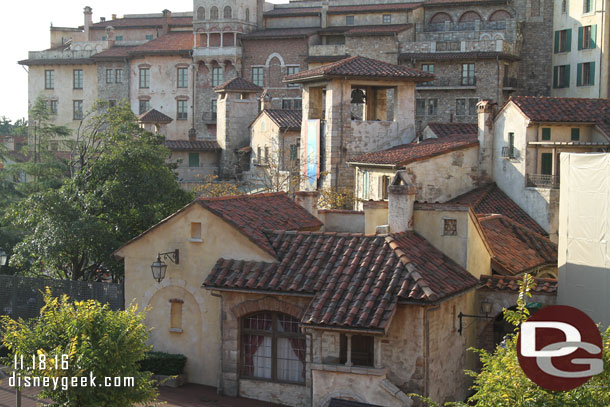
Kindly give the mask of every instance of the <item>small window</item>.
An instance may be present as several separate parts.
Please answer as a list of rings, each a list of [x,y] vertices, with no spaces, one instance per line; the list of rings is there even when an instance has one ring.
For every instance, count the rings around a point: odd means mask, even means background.
[[[114,82],[114,70],[112,69],[106,69],[106,83],[108,83],[109,84]]]
[[[257,152],[256,159],[259,164],[262,164],[262,150],[260,146],[257,147]]]
[[[477,105],[479,101],[479,99],[477,98],[469,98],[468,101],[468,114],[471,115],[476,115],[477,113]]]
[[[473,63],[465,63],[467,64],[462,64],[462,78],[461,82],[462,86],[474,86],[475,84],[475,64]]]
[[[264,71],[263,67],[253,67],[252,70],[252,82],[258,86],[263,87],[264,79]]]
[[[76,120],[82,120],[83,118],[83,100],[74,100],[73,103],[73,119]]]
[[[170,299],[170,332],[175,332],[179,333],[182,332],[182,312],[183,300],[179,299]]]
[[[232,10],[230,6],[225,6],[223,13],[224,19],[231,19],[232,17]]]
[[[269,148],[270,147],[266,146],[264,148],[264,162],[265,164],[269,164],[270,159]]]
[[[435,68],[434,64],[422,64],[421,69],[422,67],[422,71],[432,74],[434,74],[434,68]],[[426,81],[428,82],[423,82],[422,85],[431,85],[435,82],[433,81]]]
[[[416,116],[425,116],[426,108],[426,99],[422,99],[418,98],[417,100],[416,98]]]
[[[438,99],[436,98],[432,98],[428,99],[428,115],[433,116],[437,115],[438,111]]]
[[[296,99],[294,99],[294,105],[293,103],[294,109],[295,110],[302,110],[302,99],[298,98]]]
[[[346,16],[346,25],[354,25],[354,16]]]
[[[293,75],[301,71],[299,66],[288,66],[287,69],[287,75]],[[298,87],[301,86],[297,83],[289,83],[288,82],[287,87]]]
[[[291,146],[290,144],[290,160],[292,161],[296,161],[298,158],[298,149],[296,144],[292,144]]]
[[[354,366],[367,366],[371,367],[374,366],[374,337],[365,335],[351,335],[351,361]],[[340,363],[345,364],[347,361],[347,349],[348,347],[347,342],[350,338],[345,334],[341,334],[340,341]]]
[[[580,129],[578,128],[572,128],[571,131],[571,141],[579,141],[580,139]]]
[[[381,192],[380,197],[381,195],[382,199],[387,200],[388,198],[388,190],[390,182],[390,177],[388,176],[382,176],[380,182],[381,188]]]
[[[177,87],[180,88],[187,88],[188,86],[188,68],[184,67],[182,67],[177,69]]]
[[[213,118],[216,119],[217,113],[217,99],[213,99],[211,102],[211,110]]]
[[[554,66],[553,71],[553,88],[568,88],[570,85],[570,65],[560,65],[558,66]]]
[[[49,100],[49,110],[50,114],[55,115],[58,113],[58,100]]]
[[[220,85],[223,81],[223,71],[221,67],[214,67],[212,70],[212,86],[216,87]]]
[[[213,20],[217,20],[219,14],[218,9],[216,6],[212,6],[210,10],[210,19]]]
[[[250,13],[249,8],[246,8],[245,13],[245,21],[248,22],[250,21]]]
[[[386,24],[391,24],[391,15],[389,14],[385,14],[387,15],[383,15],[383,23]]]
[[[45,89],[54,89],[54,70],[45,70]]]
[[[73,88],[76,89],[83,89],[83,70],[81,69],[76,69],[74,70],[73,71]]]
[[[567,12],[567,0],[562,0],[561,9],[562,14],[566,14]]]
[[[200,222],[191,222],[190,227],[190,238],[191,240],[200,241],[202,238],[202,226]]]
[[[455,219],[443,219],[443,235],[446,236],[457,236],[457,220]]]
[[[118,83],[122,83],[122,76],[123,72],[122,69],[116,69],[115,72],[115,82]]]
[[[139,100],[139,113],[140,115],[150,110],[150,101],[148,100]]]
[[[551,140],[551,128],[542,128],[542,133],[541,137],[542,141],[547,141]]]
[[[146,89],[150,87],[150,69],[148,68],[140,68],[139,73],[139,88],[144,89]]]
[[[592,12],[593,8],[594,0],[584,0],[583,3],[583,13],[588,13]]]
[[[369,171],[365,170],[364,172],[363,170],[362,183],[362,199],[367,200],[369,199],[369,191],[370,179],[370,175]]]
[[[190,152],[189,155],[189,167],[194,168],[199,167],[199,153],[197,152]]]
[[[466,115],[466,99],[462,98],[458,98],[457,100],[456,98],[456,115],[461,116]]]
[[[117,35],[115,38],[116,41],[123,41],[123,36],[121,35]]]
[[[149,41],[153,40],[154,36],[151,34],[147,34],[146,36],[145,34],[145,38],[148,42]]]
[[[188,118],[188,105],[187,100],[178,100],[177,103],[177,120],[187,120]]]

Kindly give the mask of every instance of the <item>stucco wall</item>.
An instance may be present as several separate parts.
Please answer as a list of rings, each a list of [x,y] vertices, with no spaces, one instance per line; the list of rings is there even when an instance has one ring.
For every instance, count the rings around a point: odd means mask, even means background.
[[[318,217],[324,224],[324,232],[339,232],[362,233],[364,232],[365,224],[365,217],[364,213],[359,211],[339,210],[330,210],[320,209],[318,212]]]
[[[481,275],[487,274],[491,274],[491,254],[485,243],[482,233],[478,226],[478,222],[473,218],[477,215],[470,215],[468,221],[467,252],[467,265],[466,269],[474,276],[479,279]]]
[[[219,321],[219,300],[200,287],[219,257],[271,261],[271,257],[234,228],[196,204],[190,207],[122,249],[117,254],[125,258],[125,303],[136,303],[141,311],[148,306],[153,307],[147,312],[146,323],[153,331],[149,340],[156,350],[181,353],[187,356],[186,372],[190,382],[217,386],[220,326]],[[168,261],[166,278],[159,284],[152,278],[150,267],[159,252],[165,252],[180,249],[180,263],[176,265]],[[169,302],[172,297],[184,300],[182,316],[183,333],[169,332]],[[201,222],[203,241],[191,241],[190,233],[191,222]]]

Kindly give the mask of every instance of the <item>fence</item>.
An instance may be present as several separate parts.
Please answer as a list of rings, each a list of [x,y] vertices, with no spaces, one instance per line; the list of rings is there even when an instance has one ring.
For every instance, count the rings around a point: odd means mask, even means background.
[[[66,294],[74,301],[93,299],[103,303],[107,303],[114,310],[124,309],[124,289],[122,284],[51,279],[41,278],[35,278],[7,275],[0,275],[0,315],[8,315],[14,319],[21,317],[25,319],[39,316],[40,310],[44,304],[42,294],[47,286],[51,289],[52,295],[57,296]]]

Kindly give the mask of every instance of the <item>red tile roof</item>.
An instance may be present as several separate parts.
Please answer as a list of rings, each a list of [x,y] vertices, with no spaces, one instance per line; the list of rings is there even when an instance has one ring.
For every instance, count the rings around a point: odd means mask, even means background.
[[[235,77],[226,81],[219,85],[214,88],[215,91],[219,91],[224,90],[224,91],[247,92],[261,92],[264,90],[257,85],[243,78],[239,77]]]
[[[363,36],[386,35],[392,35],[406,30],[414,26],[411,24],[402,24],[400,25],[380,25],[358,26],[352,28],[345,32],[345,35],[350,36]]]
[[[241,38],[244,40],[268,39],[289,38],[293,38],[306,37],[314,34],[319,30],[316,28],[271,28],[262,30],[254,31],[248,34],[244,34]]]
[[[477,137],[457,135],[453,137],[427,139],[418,143],[405,144],[394,147],[388,149],[356,156],[349,161],[353,164],[391,166],[394,168],[398,168],[413,162],[427,159],[459,150],[472,147],[478,145]]]
[[[502,110],[512,101],[531,121],[538,122],[556,122],[579,123],[587,123],[598,124],[601,130],[609,137],[610,133],[603,129],[607,129],[610,122],[610,99],[563,98],[549,97],[539,97],[515,96],[508,99]]]
[[[91,25],[91,29],[104,29],[109,26],[116,28],[153,28],[162,27],[166,17],[158,16],[160,17],[130,17],[111,20],[107,20],[103,22],[98,22]],[[169,25],[171,27],[192,27],[192,23],[193,19],[192,16],[172,16]]]
[[[325,79],[337,77],[342,78],[365,78],[381,80],[422,81],[427,81],[434,79],[434,75],[412,68],[392,64],[360,56],[354,56],[339,61],[327,64],[291,75],[285,77],[284,82],[294,83],[295,82],[303,82],[311,80]]]
[[[519,290],[519,281],[522,281],[523,276],[512,276],[490,275],[481,275],[480,280],[484,287],[494,290],[502,290],[518,292]],[[538,278],[534,277],[533,279],[535,283],[534,287],[532,288],[532,292],[537,293],[543,293],[556,294],[559,280],[550,278]]]
[[[506,0],[430,0],[424,3],[424,7],[443,7],[451,5],[466,6],[484,6],[496,4],[506,4],[509,2]]]
[[[140,45],[133,48],[128,52],[131,54],[168,54],[181,53],[185,55],[193,49],[194,41],[192,32],[171,32],[169,33]]]
[[[301,128],[302,120],[302,111],[300,110],[269,109],[264,109],[261,113],[265,114],[282,130],[298,130]]]
[[[402,301],[420,303],[434,302],[476,286],[479,281],[413,231],[386,236],[339,233],[284,232],[276,231],[267,234],[280,263],[219,259],[203,286],[211,289],[245,290],[309,295],[313,298],[301,321],[304,325],[380,331],[387,329],[398,304]]]
[[[518,205],[501,190],[494,183],[471,191],[455,198],[446,203],[470,206],[477,215],[501,214],[526,227],[532,231],[541,235],[547,236],[546,231]]]
[[[493,253],[492,268],[500,274],[509,274],[513,275],[525,273],[544,266],[557,266],[557,260],[558,250],[557,245],[544,236],[538,234],[505,216],[501,215],[479,216],[479,222],[483,230],[485,238]]]
[[[148,111],[138,116],[138,120],[142,123],[169,123],[173,121],[172,118],[157,110],[153,108]]]
[[[358,4],[343,6],[329,6],[327,13],[330,14],[358,13],[381,12],[402,11],[414,9],[420,7],[423,3],[392,3],[388,4]],[[294,7],[290,8],[284,7],[278,7],[264,13],[265,17],[301,16],[309,16],[321,14],[321,7]]]
[[[129,57],[131,51],[137,47],[135,46],[118,46],[116,45],[112,47],[99,53],[95,54],[90,57],[93,59],[121,59]]]
[[[193,141],[187,140],[166,140],[164,145],[168,148],[173,151],[216,151],[222,149],[216,140],[194,140]]]
[[[431,122],[433,123],[428,123],[427,127],[439,138],[447,137],[457,135],[466,135],[477,136],[478,132],[478,125],[471,123],[441,123]]]
[[[317,230],[324,224],[291,199],[284,193],[266,193],[262,194],[232,196],[213,198],[200,198],[196,201],[205,208],[235,227],[257,245],[272,255],[276,254],[269,241],[264,234],[263,230]]]
[[[417,60],[421,61],[444,60],[484,59],[496,59],[514,61],[521,60],[518,56],[501,52],[493,51],[469,51],[465,52],[411,52],[399,54],[399,61]]]

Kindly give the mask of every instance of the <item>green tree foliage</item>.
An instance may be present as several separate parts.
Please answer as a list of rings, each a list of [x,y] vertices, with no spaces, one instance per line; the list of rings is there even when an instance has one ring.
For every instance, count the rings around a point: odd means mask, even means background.
[[[96,119],[102,124],[95,126],[95,131],[83,134],[73,147],[76,163],[70,163],[73,173],[72,178],[66,179],[60,188],[32,194],[22,202],[9,208],[8,217],[14,225],[26,231],[25,237],[15,248],[15,253],[11,260],[12,265],[28,268],[30,274],[50,274],[56,277],[87,280],[96,279],[101,271],[110,271],[115,281],[122,279],[122,266],[110,257],[111,253],[124,243],[189,202],[193,196],[180,188],[171,169],[165,162],[170,152],[163,146],[163,138],[143,130],[137,124],[137,120],[127,104],[119,104],[116,108],[102,109]]]
[[[93,300],[72,303],[67,296],[53,298],[48,288],[44,295],[45,305],[41,310],[40,317],[28,322],[21,320],[15,321],[5,316],[1,321],[3,335],[2,342],[9,350],[9,357],[6,364],[14,367],[14,356],[24,356],[24,365],[17,364],[16,377],[23,376],[58,378],[60,385],[55,389],[51,386],[43,387],[39,397],[52,399],[57,405],[75,407],[104,407],[127,406],[153,401],[157,395],[150,379],[150,372],[139,372],[139,364],[150,348],[147,344],[148,330],[143,323],[145,314],[132,307],[124,311],[111,311],[109,307]],[[62,379],[66,384],[73,377],[92,377],[96,378],[96,387],[67,386],[62,388]],[[104,387],[106,377],[134,378],[132,385],[124,380],[119,387]],[[44,357],[45,365],[37,363],[32,367],[32,354],[39,361]]]

